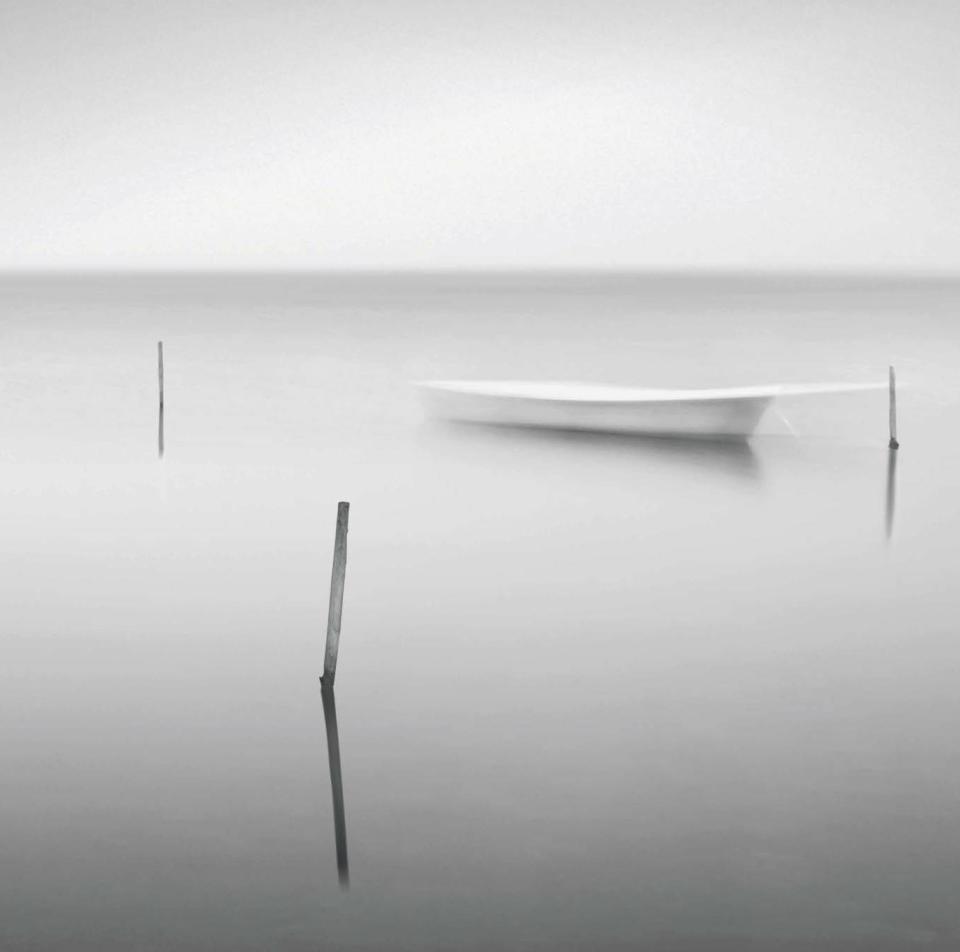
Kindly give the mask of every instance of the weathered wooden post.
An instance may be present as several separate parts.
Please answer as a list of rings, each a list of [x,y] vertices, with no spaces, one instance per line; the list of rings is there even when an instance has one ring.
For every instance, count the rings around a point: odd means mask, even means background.
[[[888,445],[890,449],[895,450],[899,449],[899,443],[897,437],[896,402],[896,380],[894,366],[889,366],[889,417],[890,439]]]
[[[162,341],[158,341],[158,375],[159,397],[158,432],[158,453],[162,459],[164,452],[164,379],[163,356],[163,345]]]
[[[340,501],[338,505],[334,553],[329,603],[323,682],[332,687],[335,679],[340,632],[347,552],[347,542],[349,511],[349,502]]]
[[[325,724],[334,819],[335,843],[339,882],[344,889],[349,887],[349,875],[344,800],[335,696],[332,684],[324,682],[321,686],[322,701]]]

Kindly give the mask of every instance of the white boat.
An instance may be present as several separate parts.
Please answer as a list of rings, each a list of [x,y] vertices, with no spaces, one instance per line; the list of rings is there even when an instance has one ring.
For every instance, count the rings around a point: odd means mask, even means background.
[[[833,384],[779,385],[709,389],[644,389],[581,383],[546,382],[438,380],[417,383],[428,416],[471,423],[677,437],[740,439],[749,437],[774,398],[881,389],[885,384]]]

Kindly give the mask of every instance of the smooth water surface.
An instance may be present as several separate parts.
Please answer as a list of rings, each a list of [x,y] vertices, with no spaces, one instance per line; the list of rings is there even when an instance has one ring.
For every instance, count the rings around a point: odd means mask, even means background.
[[[960,284],[843,278],[709,278],[566,275],[470,276],[7,277],[0,281],[0,839],[0,947],[6,951],[456,949],[850,950],[955,949],[960,943],[960,754],[960,597],[955,555],[960,529]],[[885,392],[784,403],[749,444],[651,440],[424,423],[408,381],[428,377],[564,379],[669,387],[884,380],[892,361],[900,378],[900,454],[888,452]],[[334,730],[319,687],[337,499],[353,506]],[[327,739],[338,740],[345,826],[338,856]],[[165,349],[164,456],[158,458],[157,340]]]

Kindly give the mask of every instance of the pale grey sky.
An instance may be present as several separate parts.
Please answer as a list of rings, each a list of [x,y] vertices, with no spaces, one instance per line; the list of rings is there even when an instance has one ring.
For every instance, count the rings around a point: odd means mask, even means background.
[[[412,268],[503,267],[957,269],[960,263],[960,3],[953,0],[459,0],[0,0],[0,268]]]

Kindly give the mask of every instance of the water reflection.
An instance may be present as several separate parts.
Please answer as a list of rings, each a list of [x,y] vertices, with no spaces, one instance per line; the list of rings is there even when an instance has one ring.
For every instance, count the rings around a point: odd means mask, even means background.
[[[699,470],[720,472],[749,481],[759,481],[763,475],[758,456],[746,439],[725,439],[670,437],[472,423],[432,421],[422,427],[422,438],[431,444],[431,448],[485,446],[490,448],[503,447],[513,450],[527,448],[556,449],[588,452],[593,456],[626,462],[644,459],[653,460]]]
[[[158,423],[158,457],[162,460],[164,453],[164,409],[162,401],[159,406]]]
[[[334,689],[332,685],[321,684],[321,691],[326,733],[334,818],[337,865],[340,884],[344,889],[349,887],[349,879],[344,802],[341,771],[339,738]]]
[[[896,449],[890,448],[888,454],[886,489],[886,537],[888,541],[891,539],[894,525],[896,494],[896,472],[898,453]]]

